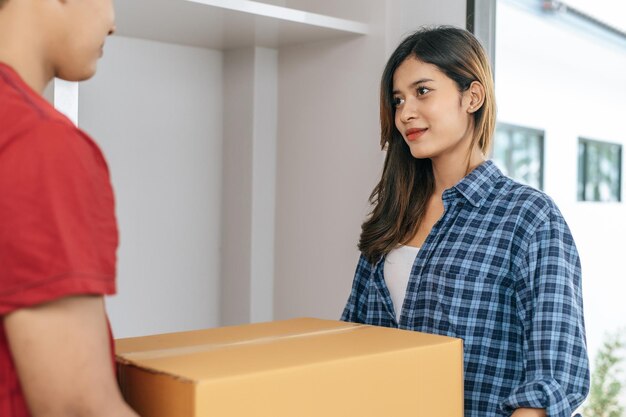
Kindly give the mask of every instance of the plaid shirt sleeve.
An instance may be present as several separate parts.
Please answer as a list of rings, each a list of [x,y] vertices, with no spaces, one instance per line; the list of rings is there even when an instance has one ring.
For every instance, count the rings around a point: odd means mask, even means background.
[[[351,292],[341,318],[342,321],[359,323],[365,323],[365,318],[361,313],[367,302],[367,296],[366,291],[371,272],[371,265],[365,258],[363,254],[361,254],[357,266],[352,286]]]
[[[570,417],[572,412],[582,403],[589,390],[589,376],[583,315],[580,262],[574,242],[567,225],[556,207],[552,206],[534,234],[530,236],[526,253],[519,258],[516,302],[518,315],[524,331],[524,371],[525,379],[501,404],[502,411],[509,414],[519,407],[545,408],[549,417]]]

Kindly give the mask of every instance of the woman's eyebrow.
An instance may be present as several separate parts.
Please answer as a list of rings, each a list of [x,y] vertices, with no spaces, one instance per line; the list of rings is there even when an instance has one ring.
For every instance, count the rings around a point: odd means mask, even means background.
[[[421,79],[412,83],[412,84],[408,87],[413,88],[417,86],[422,83],[434,81],[434,80],[426,78],[422,78],[424,79]],[[399,94],[400,92],[400,91],[396,89],[392,91],[392,94]]]

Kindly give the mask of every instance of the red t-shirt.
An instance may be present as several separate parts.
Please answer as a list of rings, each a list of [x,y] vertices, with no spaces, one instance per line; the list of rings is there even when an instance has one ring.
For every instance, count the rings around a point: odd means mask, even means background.
[[[13,311],[71,295],[86,294],[114,294],[118,237],[114,208],[114,200],[107,165],[100,150],[94,142],[27,85],[12,68],[0,63],[0,417],[28,417],[28,413],[7,343],[3,316]]]

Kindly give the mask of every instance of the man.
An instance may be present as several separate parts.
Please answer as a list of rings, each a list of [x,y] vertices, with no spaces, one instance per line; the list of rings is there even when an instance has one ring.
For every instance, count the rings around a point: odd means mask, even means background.
[[[0,0],[0,417],[108,416],[131,417],[137,416],[123,401],[116,383],[111,338],[102,295],[115,293],[115,256],[118,240],[113,198],[107,166],[96,144],[41,97],[43,89],[55,76],[70,81],[83,81],[93,76],[106,37],[115,31],[112,0]]]

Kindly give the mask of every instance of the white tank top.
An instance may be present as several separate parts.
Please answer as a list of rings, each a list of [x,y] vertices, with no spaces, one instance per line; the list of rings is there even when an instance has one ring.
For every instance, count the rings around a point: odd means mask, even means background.
[[[400,246],[388,253],[385,260],[383,272],[385,282],[389,290],[394,307],[397,321],[399,320],[411,271],[415,260],[420,248],[409,246]]]

